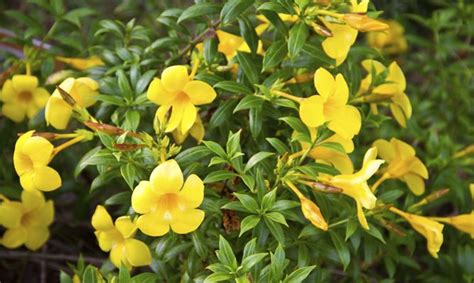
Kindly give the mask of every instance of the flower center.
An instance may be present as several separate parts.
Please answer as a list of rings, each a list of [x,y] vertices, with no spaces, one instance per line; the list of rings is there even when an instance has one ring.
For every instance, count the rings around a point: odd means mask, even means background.
[[[30,226],[34,218],[34,215],[31,213],[26,213],[22,215],[21,220],[21,226],[26,227]]]
[[[33,96],[31,92],[27,91],[23,91],[18,94],[18,99],[22,102],[28,102],[32,100]]]
[[[189,100],[189,96],[183,91],[179,91],[176,96],[175,101],[178,101],[182,103],[190,101]]]

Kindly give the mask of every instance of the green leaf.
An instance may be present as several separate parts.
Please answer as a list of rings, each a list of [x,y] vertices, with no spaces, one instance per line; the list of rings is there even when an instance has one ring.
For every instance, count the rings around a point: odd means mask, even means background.
[[[177,22],[180,23],[183,21],[190,19],[217,14],[220,10],[220,6],[216,4],[210,3],[198,3],[189,7],[185,10],[183,12],[178,19]]]
[[[204,281],[204,283],[211,283],[216,282],[227,281],[233,278],[234,278],[234,276],[229,274],[229,273],[220,272],[209,275]]]
[[[260,217],[256,215],[249,215],[242,220],[240,224],[240,230],[239,237],[241,236],[247,231],[254,228],[260,221]]]
[[[315,46],[315,44],[307,43],[302,47],[301,51],[313,59],[317,65],[333,65],[335,64],[335,60],[327,56],[322,49]]]
[[[243,252],[242,259],[244,259],[249,256],[256,253],[257,243],[257,238],[253,238],[252,240],[247,242],[245,245]]]
[[[294,130],[298,133],[304,134],[304,135],[308,137],[310,136],[308,128],[301,120],[295,117],[287,116],[289,117],[283,117],[278,120],[280,120],[284,121],[286,123]]]
[[[276,189],[273,189],[273,190],[265,194],[262,199],[261,206],[264,211],[266,211],[273,207],[274,202],[275,204],[276,196]]]
[[[249,210],[251,212],[256,212],[258,209],[258,204],[255,199],[246,194],[236,193],[233,194],[239,199],[239,200],[245,208]]]
[[[233,81],[221,81],[213,86],[215,87],[213,88],[218,88],[232,93],[241,94],[251,95],[253,93],[251,89],[240,83]]]
[[[205,179],[203,181],[205,184],[217,182],[225,180],[238,176],[236,173],[231,172],[224,170],[220,170],[218,171],[214,171],[207,175]]]
[[[275,202],[270,209],[272,211],[277,211],[277,212],[286,210],[300,206],[300,203],[296,201],[288,200],[279,200]]]
[[[285,242],[285,237],[284,232],[282,228],[278,222],[276,222],[269,218],[265,215],[263,219],[267,227],[270,231],[270,232],[273,236],[279,243],[284,244]]]
[[[201,161],[208,156],[212,154],[212,150],[211,152],[206,146],[196,146],[187,149],[183,151],[175,157],[175,160],[180,164],[181,168],[185,168],[189,167],[192,163]]]
[[[125,120],[122,126],[125,130],[130,131],[136,131],[139,125],[140,121],[140,112],[136,110],[128,110],[125,114]]]
[[[97,283],[97,277],[96,272],[97,274],[97,268],[92,266],[88,266],[84,271],[83,276],[81,282],[96,283]]]
[[[258,153],[254,155],[250,158],[245,166],[244,172],[248,171],[249,170],[263,160],[275,154],[271,152],[258,152]]]
[[[316,266],[306,266],[308,267],[303,267],[296,270],[286,277],[285,278],[283,281],[283,283],[303,282],[309,275]]]
[[[140,94],[145,91],[145,90],[148,86],[152,80],[156,73],[156,70],[150,70],[141,75],[136,84],[135,88],[135,92],[138,94]]]
[[[231,22],[244,13],[254,2],[253,0],[231,0],[226,2],[221,11],[221,13],[220,17],[223,24],[227,24]]]
[[[241,100],[233,111],[233,113],[235,113],[239,111],[249,109],[256,108],[260,107],[263,103],[264,101],[261,97],[253,95],[247,95]]]
[[[235,133],[230,132],[229,135],[226,145],[226,148],[227,154],[231,159],[235,157],[234,156],[240,152],[240,136],[241,130],[240,130]]]
[[[202,234],[198,231],[194,231],[191,235],[192,241],[195,249],[197,253],[200,257],[204,259],[207,258],[208,254],[208,248],[206,244],[206,240],[203,238]]]
[[[133,96],[133,92],[131,86],[125,73],[123,70],[118,70],[116,74],[118,79],[118,85],[120,90],[125,97],[132,98]]]
[[[227,159],[227,154],[223,148],[222,147],[222,146],[217,143],[213,141],[203,141],[204,145],[211,151],[220,157],[224,159]]]
[[[105,200],[104,204],[106,205],[125,204],[130,203],[131,196],[132,192],[131,191],[128,191],[124,192],[118,193],[112,196]]]
[[[286,257],[285,252],[283,246],[279,244],[276,249],[274,254],[271,254],[271,263],[270,267],[271,277],[273,282],[279,282],[281,279],[283,275],[284,270],[286,266]]]
[[[204,45],[204,51],[203,53],[205,61],[209,66],[212,65],[215,59],[216,55],[218,51],[218,42],[217,38],[213,37],[214,38],[209,38],[205,39],[203,43]]]
[[[230,99],[221,104],[216,111],[212,116],[209,122],[209,128],[211,129],[215,127],[217,127],[221,125],[225,122],[227,122],[232,115],[232,112],[236,105],[238,101],[234,99]]]
[[[82,156],[75,168],[74,173],[74,177],[77,178],[82,171],[89,165],[89,161],[95,154],[101,150],[101,148],[102,147],[99,146],[95,147]]]
[[[81,158],[81,160],[78,165],[82,168],[84,168],[89,165],[112,165],[118,162],[117,161],[116,159],[109,150],[105,149],[100,149],[99,145],[99,150],[94,153],[91,153],[91,156],[89,156],[83,160]]]
[[[122,263],[119,270],[119,282],[122,283],[130,283],[131,281],[131,277],[129,272],[126,266]]]
[[[253,54],[257,53],[258,46],[259,40],[258,36],[255,30],[254,26],[246,16],[241,16],[239,19],[239,24],[241,35],[244,39]]]
[[[60,282],[61,283],[73,283],[72,280],[72,278],[66,273],[62,270],[60,270],[60,276],[59,274]]]
[[[279,223],[288,227],[289,227],[284,216],[281,213],[277,212],[269,212],[271,213],[266,213],[265,216],[268,219],[270,219],[275,222]]]
[[[243,260],[241,265],[244,271],[248,271],[249,270],[255,265],[264,259],[268,254],[266,253],[258,253],[245,257]]]
[[[220,262],[232,268],[232,270],[236,270],[238,266],[236,258],[230,245],[228,242],[224,237],[220,235],[219,238],[219,249],[217,255],[218,259],[219,258]]]
[[[340,143],[334,142],[325,142],[318,145],[324,147],[325,147],[341,153],[344,154],[346,154],[346,152],[342,145]]]
[[[341,263],[343,266],[343,268],[345,271],[350,262],[350,253],[348,247],[348,246],[340,237],[337,233],[333,231],[329,231],[332,241],[335,247]]]
[[[281,19],[276,12],[269,10],[261,10],[261,12],[269,21],[272,25],[281,35],[286,37],[286,36],[288,33],[288,29],[286,25]]]
[[[80,19],[84,17],[97,14],[97,12],[93,9],[87,7],[84,7],[80,8],[74,9],[66,13],[62,18],[65,20],[70,22],[74,24],[78,27],[80,28],[81,26]]]
[[[236,58],[239,63],[239,65],[242,69],[244,74],[252,84],[257,84],[259,81],[259,75],[260,71],[257,65],[256,64],[255,56],[249,53],[241,52],[237,52]]]
[[[346,241],[354,234],[358,227],[358,222],[352,219],[347,223],[346,227],[345,240]]]
[[[275,67],[282,62],[285,58],[288,51],[287,45],[284,40],[278,40],[273,43],[268,49],[265,53],[263,60],[263,70],[265,71],[269,70],[274,67]]]
[[[366,232],[380,241],[385,244],[386,244],[384,238],[379,229],[371,224],[369,224],[369,230],[365,230]]]
[[[263,121],[263,112],[261,107],[257,107],[259,108],[251,108],[249,112],[249,121],[250,131],[252,136],[256,141],[258,136],[262,133]]]
[[[270,145],[276,149],[279,154],[282,154],[286,153],[290,151],[289,149],[283,142],[276,138],[266,138],[266,141],[270,143]]]
[[[128,163],[126,164],[125,164],[120,167],[120,171],[122,176],[132,191],[133,189],[136,176],[136,167],[132,163]]]
[[[290,57],[292,58],[298,55],[305,43],[308,37],[309,32],[306,23],[303,21],[299,21],[301,22],[296,23],[291,29],[289,33],[288,45],[288,49]]]

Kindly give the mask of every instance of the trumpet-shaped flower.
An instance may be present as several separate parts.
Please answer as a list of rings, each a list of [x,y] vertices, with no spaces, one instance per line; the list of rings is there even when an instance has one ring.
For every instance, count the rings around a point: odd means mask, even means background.
[[[132,207],[138,213],[142,214],[138,219],[137,223],[140,230],[144,233],[151,236],[160,236],[166,234],[170,228],[175,232],[179,234],[184,234],[189,233],[197,229],[202,222],[205,215],[203,211],[196,208],[202,203],[204,196],[204,186],[202,180],[196,175],[190,175],[183,184],[183,175],[179,166],[175,160],[169,160],[157,166],[153,171],[150,177],[150,181],[141,181],[132,193]]]
[[[290,188],[298,197],[300,201],[301,205],[301,209],[304,216],[307,219],[316,227],[324,231],[328,231],[328,225],[323,216],[318,206],[314,202],[307,198],[300,192],[296,186],[290,182],[287,182],[287,184]]]
[[[404,29],[402,25],[396,21],[392,20],[385,22],[389,25],[389,29],[384,31],[370,32],[367,35],[367,41],[370,46],[380,51],[385,54],[399,54],[404,52],[408,49],[407,41],[404,35]]]
[[[174,139],[177,144],[182,144],[190,134],[199,144],[205,136],[205,130],[199,113],[197,113],[195,122],[190,129],[186,132],[182,133],[180,128],[176,128],[172,133]],[[168,120],[168,112],[169,108],[163,107],[158,109],[155,116],[155,120],[154,120],[157,124],[154,125],[155,129],[159,129],[161,124],[166,125]]]
[[[196,121],[197,109],[194,105],[201,105],[210,103],[216,98],[216,91],[208,84],[201,81],[193,80],[188,74],[187,67],[178,65],[166,68],[162,73],[161,79],[157,78],[153,79],[148,89],[147,94],[148,99],[160,106],[158,110],[166,112],[171,108],[172,112],[166,128],[166,132],[171,132],[178,128],[182,133],[186,133]]]
[[[80,78],[68,78],[61,83],[59,87],[71,95],[71,96],[79,107],[86,108],[92,106],[96,101],[99,86],[97,82],[87,77],[82,77]],[[66,128],[73,112],[73,107],[63,99],[58,89],[56,89],[46,104],[45,113],[45,118],[48,125],[52,125],[54,128],[62,130]]]
[[[34,131],[30,131],[20,136],[16,143],[13,158],[15,169],[20,178],[20,182],[23,188],[28,191],[33,191],[37,190],[46,191],[51,191],[61,187],[61,178],[57,171],[50,167],[48,165],[54,155],[53,152],[54,146],[45,138],[37,136],[33,136]]]
[[[448,224],[463,232],[467,233],[472,237],[470,238],[474,239],[474,211],[473,211],[469,214],[464,214],[451,217],[432,217],[432,219],[441,222]]]
[[[106,252],[110,252],[110,260],[116,267],[120,267],[122,262],[129,270],[133,266],[143,266],[151,264],[151,256],[150,251],[147,245],[141,241],[134,238],[137,228],[135,221],[131,220],[130,216],[122,216],[116,219],[114,224],[111,217],[107,211],[103,206],[98,205],[92,217],[92,225],[96,231],[95,232],[100,248]]]
[[[390,207],[390,211],[399,215],[409,222],[412,227],[419,233],[423,235],[427,240],[427,248],[430,253],[434,258],[438,258],[438,253],[443,242],[443,236],[442,232],[444,225],[437,222],[426,217],[421,216],[404,212],[394,207]]]
[[[356,107],[347,104],[349,94],[349,90],[346,82],[342,74],[337,74],[335,78],[330,72],[320,67],[316,72],[314,78],[314,84],[319,95],[314,95],[301,101],[299,112],[301,120],[309,127],[317,127],[327,122],[329,128],[344,139],[352,139],[354,135],[359,133],[361,126],[361,117],[359,112]]]
[[[406,143],[393,137],[390,142],[382,139],[376,140],[373,145],[377,147],[379,156],[388,162],[388,166],[385,170],[384,174],[385,178],[392,178],[401,180],[406,183],[412,192],[417,195],[420,195],[424,193],[425,189],[424,179],[428,179],[428,173],[427,169],[420,159],[416,157],[416,153],[413,147]]]
[[[384,162],[384,160],[375,159],[377,155],[377,149],[374,147],[367,151],[364,157],[363,166],[358,172],[351,174],[345,174],[334,176],[327,176],[329,175],[320,176],[320,181],[342,189],[342,193],[347,195],[355,200],[357,207],[357,214],[359,222],[365,229],[369,229],[367,221],[362,208],[373,209],[375,206],[377,199],[368,186],[367,181],[371,176],[375,174],[378,169]]]
[[[56,56],[55,58],[56,60],[70,65],[75,68],[79,70],[85,70],[98,66],[103,66],[104,64],[102,60],[98,57],[96,56],[92,56],[87,58],[83,58],[69,57]]]
[[[308,156],[314,159],[318,162],[331,165],[337,169],[340,172],[344,174],[349,174],[353,173],[353,164],[350,158],[347,153],[351,153],[354,149],[354,145],[351,139],[347,140],[336,134],[335,134],[320,142],[310,150]],[[311,139],[314,140],[317,135],[317,128],[310,128]],[[345,152],[345,153],[329,145],[335,143],[340,144]],[[305,150],[310,144],[305,143],[301,143],[303,150]]]
[[[327,38],[322,42],[322,46],[325,53],[331,58],[335,59],[337,66],[343,63],[347,57],[347,56],[352,45],[354,44],[358,34],[358,30],[354,28],[347,24],[341,23],[333,23],[326,20],[322,18],[324,24],[331,32],[332,36]],[[357,0],[351,0],[351,13],[364,13],[367,11],[369,0],[363,0],[359,4]]]
[[[37,191],[22,191],[21,198],[21,202],[17,201],[11,201],[5,198],[0,205],[0,224],[7,229],[0,241],[1,244],[10,249],[16,248],[24,244],[29,249],[34,251],[40,248],[48,239],[50,234],[48,227],[53,222],[54,216],[54,208],[53,201],[46,201],[41,192]]]
[[[392,114],[396,120],[402,127],[406,127],[406,121],[411,117],[412,109],[410,101],[408,97],[405,93],[406,85],[406,80],[403,72],[396,62],[392,62],[387,69],[384,65],[377,61],[369,59],[362,61],[363,68],[369,73],[362,81],[359,93],[368,93],[373,81],[372,75],[372,71],[375,71],[376,76],[386,72],[387,76],[384,82],[374,87],[370,92],[374,95],[380,98],[384,98],[391,100],[390,107]]]
[[[18,123],[23,121],[27,117],[30,119],[34,117],[45,105],[50,95],[47,90],[38,86],[38,80],[35,76],[25,75],[16,75],[4,83],[2,90],[0,93],[0,101],[3,101],[2,112],[6,117]]]

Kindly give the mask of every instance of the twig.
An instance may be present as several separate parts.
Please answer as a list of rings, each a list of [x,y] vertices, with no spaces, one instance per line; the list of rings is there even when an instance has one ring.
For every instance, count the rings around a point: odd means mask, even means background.
[[[34,260],[47,260],[68,261],[75,262],[79,259],[78,255],[55,254],[41,253],[35,253],[24,251],[0,251],[0,258],[7,258],[16,259],[30,258]],[[103,258],[99,258],[86,256],[82,258],[85,260],[83,261],[99,266],[107,259]]]

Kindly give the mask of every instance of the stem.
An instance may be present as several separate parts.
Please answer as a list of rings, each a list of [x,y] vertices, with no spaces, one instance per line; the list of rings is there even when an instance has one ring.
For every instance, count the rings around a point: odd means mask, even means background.
[[[384,173],[374,184],[371,189],[373,193],[376,191],[376,190],[381,184],[382,183],[390,177],[388,173]]]
[[[31,65],[28,61],[26,64],[26,75],[31,76]]]
[[[317,9],[319,10],[315,10],[315,13],[321,15],[325,15],[333,17],[338,19],[342,19],[344,15],[334,12],[326,10],[321,10]]]
[[[280,91],[274,90],[273,93],[279,96],[284,97],[290,100],[294,101],[298,103],[301,103],[303,99],[304,98],[294,96],[290,94]]]
[[[200,60],[201,59],[197,58],[193,66],[192,71],[189,77],[190,77],[190,80],[193,80],[194,76],[195,76],[200,65]]]
[[[70,146],[83,140],[85,137],[81,135],[82,136],[78,136],[58,146],[59,147],[54,148],[52,156],[54,157],[56,155],[61,151]]]

